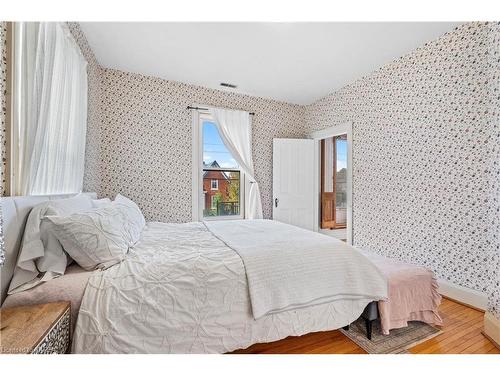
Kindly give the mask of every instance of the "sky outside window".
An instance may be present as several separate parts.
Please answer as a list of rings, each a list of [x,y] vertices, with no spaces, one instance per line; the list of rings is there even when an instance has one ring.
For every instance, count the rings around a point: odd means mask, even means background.
[[[239,168],[238,164],[224,144],[214,123],[209,121],[204,121],[202,125],[203,127],[203,162],[206,164],[210,164],[215,160],[221,168]]]
[[[339,171],[344,168],[347,168],[347,140],[337,139],[336,142],[337,162],[337,171]]]

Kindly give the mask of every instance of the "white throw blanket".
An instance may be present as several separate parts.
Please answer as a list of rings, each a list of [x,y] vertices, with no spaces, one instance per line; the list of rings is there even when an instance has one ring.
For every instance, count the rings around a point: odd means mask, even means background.
[[[267,220],[238,220],[236,221],[212,221],[204,223],[212,233],[240,255],[243,261],[247,276],[250,296],[254,318],[258,319],[265,315],[334,301],[340,299],[363,299],[380,300],[387,297],[387,281],[378,268],[356,249],[339,240],[317,233],[275,221]]]

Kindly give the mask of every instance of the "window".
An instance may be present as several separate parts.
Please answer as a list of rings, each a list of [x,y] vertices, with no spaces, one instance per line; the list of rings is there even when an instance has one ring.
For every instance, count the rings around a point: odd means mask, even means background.
[[[11,148],[11,194],[16,195],[41,195],[75,193],[82,191],[85,161],[85,150],[87,119],[87,63],[65,22],[15,22],[14,27],[13,72]]]
[[[241,186],[243,186],[244,176],[238,164],[231,153],[224,144],[217,129],[217,127],[210,116],[203,113],[199,115],[198,127],[199,137],[199,158],[198,175],[202,175],[197,185],[199,201],[198,218],[204,220],[214,218],[218,219],[243,218],[243,203]]]

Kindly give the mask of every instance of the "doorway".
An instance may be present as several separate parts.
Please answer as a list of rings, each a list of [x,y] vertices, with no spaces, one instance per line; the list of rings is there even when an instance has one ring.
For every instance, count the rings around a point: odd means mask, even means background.
[[[327,138],[320,140],[321,158],[320,156],[321,170],[321,212],[320,229],[346,229],[347,223],[347,133]]]
[[[319,232],[345,241],[352,245],[352,123],[346,123],[309,134],[317,143],[317,166],[318,170],[317,187],[316,211],[317,223],[316,227]]]

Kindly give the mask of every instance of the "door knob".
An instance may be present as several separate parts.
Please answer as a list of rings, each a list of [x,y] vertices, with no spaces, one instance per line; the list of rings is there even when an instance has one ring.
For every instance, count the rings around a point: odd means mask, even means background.
[[[279,199],[277,198],[275,198],[275,203],[274,201],[275,204],[276,209],[278,206]]]

